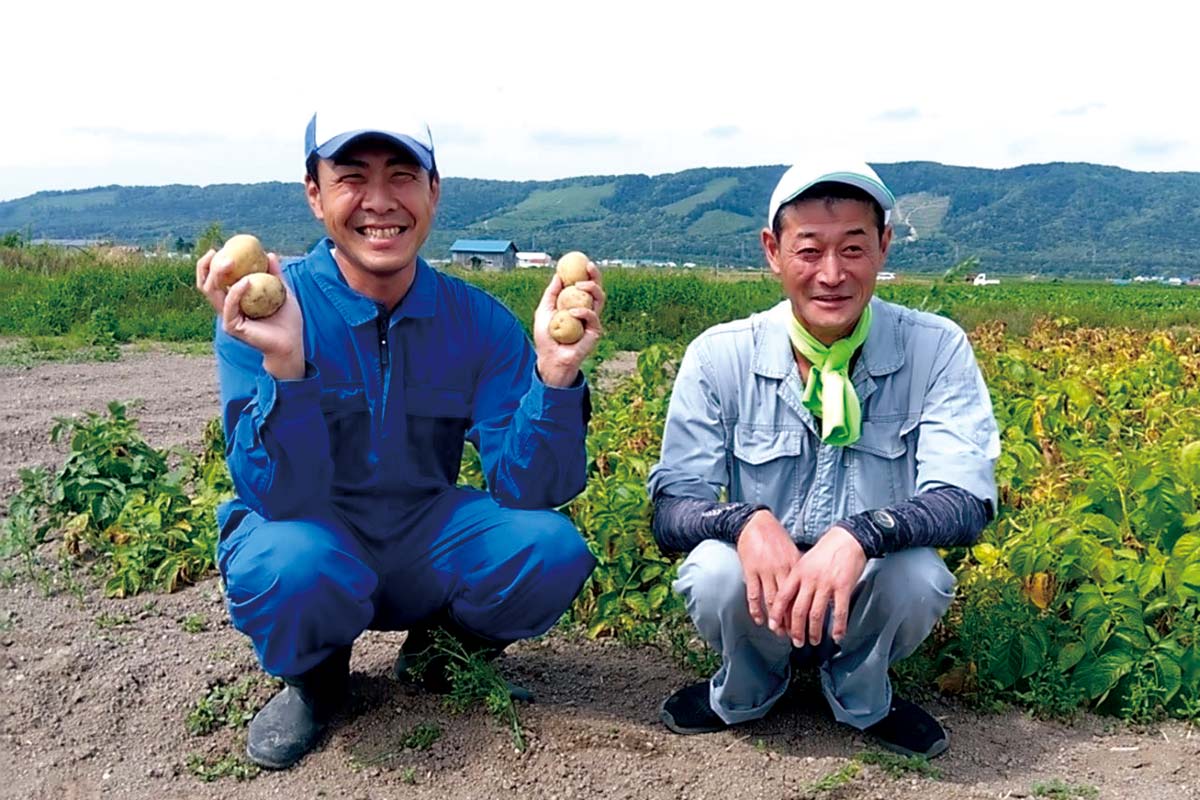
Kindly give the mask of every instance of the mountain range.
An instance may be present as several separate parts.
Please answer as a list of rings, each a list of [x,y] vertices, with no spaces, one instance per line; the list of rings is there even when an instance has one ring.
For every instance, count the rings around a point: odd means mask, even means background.
[[[1053,163],[994,170],[930,162],[903,162],[873,165],[898,198],[895,241],[888,265],[893,270],[938,271],[968,257],[978,257],[980,271],[1104,277],[1141,274],[1200,275],[1200,172],[1150,173],[1084,163]],[[769,196],[785,165],[736,168],[701,168],[660,175],[585,176],[548,181],[510,181],[444,177],[436,227],[422,253],[428,258],[445,258],[455,238],[511,239],[519,249],[557,253],[581,248],[593,258],[757,267],[763,265],[759,237]],[[120,243],[171,246],[192,241],[214,221],[226,232],[252,231],[279,253],[301,253],[323,234],[306,206],[301,183],[270,182],[200,186],[108,186],[76,191],[47,191],[0,203],[0,232],[18,230],[25,238],[102,239]]]

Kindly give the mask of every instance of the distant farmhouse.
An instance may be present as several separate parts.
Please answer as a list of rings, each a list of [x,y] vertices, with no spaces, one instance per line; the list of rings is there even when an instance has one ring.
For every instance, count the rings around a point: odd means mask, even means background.
[[[517,267],[521,268],[544,267],[550,267],[554,264],[553,260],[549,254],[544,252],[530,251],[522,251],[516,253],[517,263]]]
[[[510,270],[517,266],[517,247],[511,240],[492,240],[458,239],[450,248],[453,264],[473,269],[494,270]]]

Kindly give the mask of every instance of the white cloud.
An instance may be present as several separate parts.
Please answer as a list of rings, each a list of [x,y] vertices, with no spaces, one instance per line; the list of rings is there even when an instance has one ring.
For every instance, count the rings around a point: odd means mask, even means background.
[[[321,98],[334,95],[367,103],[407,103],[429,118],[446,175],[516,179],[783,163],[808,148],[855,147],[872,162],[921,160],[989,167],[1044,161],[1091,161],[1136,169],[1200,170],[1200,114],[1185,94],[1194,46],[1173,2],[1142,0],[1135,13],[1116,14],[1109,4],[1015,0],[988,6],[931,0],[902,4],[863,1],[842,6],[748,0],[703,10],[696,3],[621,0],[566,9],[561,3],[476,0],[442,4],[392,2],[339,6],[310,2],[67,2],[29,4],[6,10],[6,47],[0,50],[0,74],[6,75],[6,124],[0,127],[0,200],[52,188],[77,188],[106,183],[244,182],[299,179],[304,125]]]

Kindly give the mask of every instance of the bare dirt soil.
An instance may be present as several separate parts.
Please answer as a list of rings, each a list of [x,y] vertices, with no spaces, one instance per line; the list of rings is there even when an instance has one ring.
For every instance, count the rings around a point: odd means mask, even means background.
[[[404,634],[367,633],[354,649],[351,703],[317,750],[291,771],[203,783],[188,767],[189,760],[241,753],[243,730],[226,728],[204,737],[190,734],[184,724],[190,710],[213,686],[260,674],[247,641],[227,624],[219,582],[214,578],[176,593],[110,601],[90,585],[82,601],[69,593],[47,597],[10,562],[0,601],[0,798],[443,798],[543,797],[548,798],[1003,798],[1043,796],[1171,799],[1200,797],[1200,733],[1176,721],[1141,729],[1087,715],[1070,725],[1033,719],[1021,713],[979,714],[956,702],[933,701],[929,706],[951,731],[951,750],[935,762],[941,777],[891,776],[869,764],[838,788],[816,789],[823,777],[856,769],[855,755],[872,746],[862,735],[831,723],[817,698],[790,695],[768,719],[719,734],[679,738],[658,723],[658,704],[672,690],[695,679],[658,649],[576,639],[564,631],[514,646],[499,664],[504,675],[536,692],[537,703],[520,707],[530,746],[518,754],[505,730],[481,709],[453,715],[433,696],[392,681],[389,668]],[[198,444],[204,424],[218,412],[212,358],[128,351],[118,363],[50,364],[28,369],[0,368],[0,495],[17,488],[16,470],[31,464],[57,465],[63,454],[46,437],[55,416],[103,410],[109,400],[142,400],[130,409],[153,445]],[[442,735],[425,750],[404,747],[404,739],[421,725],[435,724]],[[255,676],[252,694],[262,702],[272,687]]]

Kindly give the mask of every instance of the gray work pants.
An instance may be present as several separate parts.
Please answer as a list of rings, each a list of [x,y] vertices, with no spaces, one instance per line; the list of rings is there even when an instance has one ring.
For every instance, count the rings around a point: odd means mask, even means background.
[[[749,615],[743,569],[735,547],[723,541],[707,540],[696,547],[681,566],[674,587],[682,596],[702,638],[722,657],[722,666],[710,681],[710,705],[725,722],[735,724],[763,717],[784,693],[791,677],[791,658],[811,656],[818,660],[824,694],[837,720],[863,730],[887,715],[892,700],[888,666],[912,653],[927,636],[951,603],[955,580],[934,548],[913,548],[870,560],[853,594],[847,631],[839,646],[830,641],[828,617],[821,645],[795,649],[790,640],[756,624]]]

